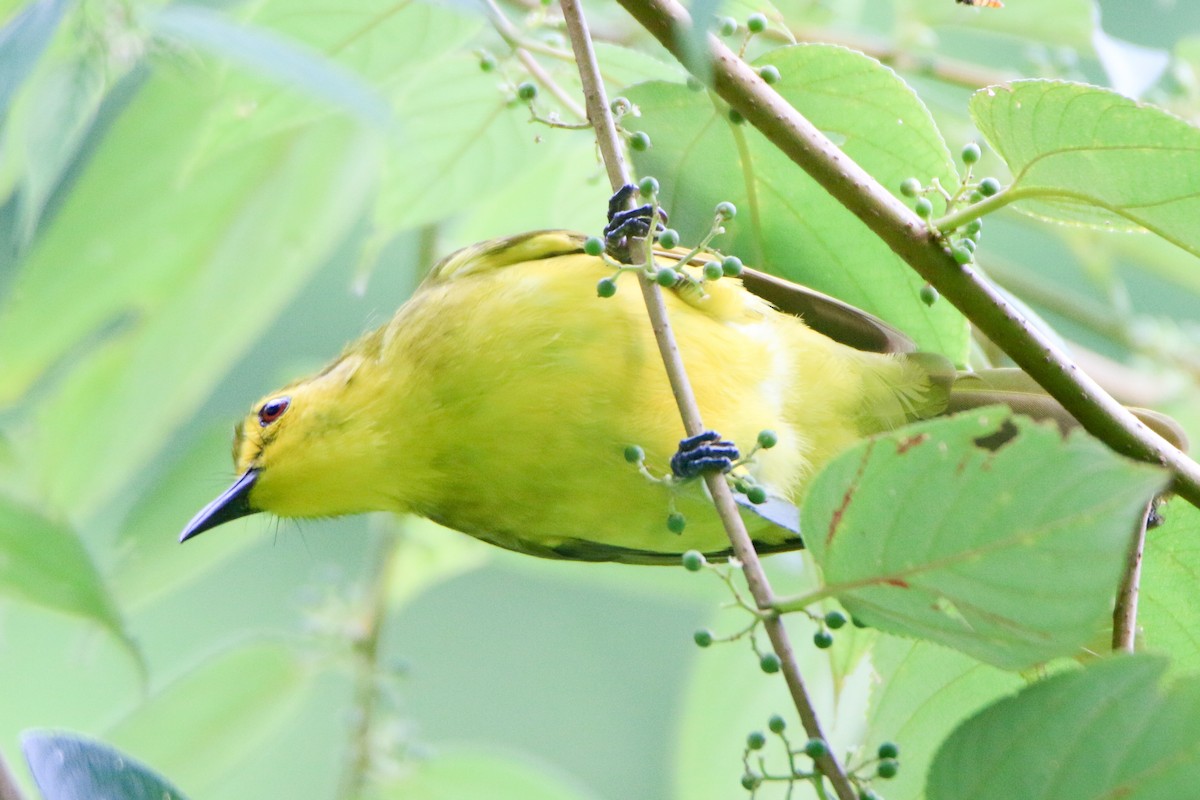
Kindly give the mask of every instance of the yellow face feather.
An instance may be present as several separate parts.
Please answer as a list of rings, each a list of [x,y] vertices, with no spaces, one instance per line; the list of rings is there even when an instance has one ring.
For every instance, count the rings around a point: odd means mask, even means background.
[[[622,457],[627,445],[640,445],[652,472],[662,474],[684,433],[634,278],[626,279],[615,298],[597,298],[595,284],[613,268],[582,252],[582,236],[547,231],[475,245],[445,259],[388,324],[357,341],[324,371],[260,399],[244,420],[235,446],[239,483],[194,520],[184,538],[242,513],[265,511],[284,517],[330,516],[376,510],[416,513],[507,548],[548,557],[669,564],[688,548],[720,556],[729,545],[699,482],[673,488],[649,481]],[[758,454],[750,468],[773,493],[796,503],[816,468],[862,436],[941,409],[925,372],[895,355],[863,353],[833,341],[743,289],[740,281],[726,278],[700,287],[686,285],[665,294],[671,319],[706,424],[748,451],[763,428],[778,432],[780,445]],[[763,549],[800,547],[796,535],[754,518],[750,530]],[[673,507],[689,519],[683,534],[670,533],[664,523]]]

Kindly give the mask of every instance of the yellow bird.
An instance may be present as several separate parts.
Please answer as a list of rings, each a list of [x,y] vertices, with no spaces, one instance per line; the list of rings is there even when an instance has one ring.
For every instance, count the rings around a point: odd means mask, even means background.
[[[287,518],[326,517],[375,511],[416,514],[505,548],[542,557],[635,563],[674,563],[690,548],[717,559],[729,555],[729,544],[701,481],[652,481],[624,458],[629,445],[641,446],[649,472],[666,475],[684,432],[634,278],[612,298],[597,297],[597,281],[614,273],[610,264],[585,253],[582,234],[544,231],[479,243],[443,259],[390,322],[353,343],[328,367],[262,398],[238,427],[234,447],[238,480],[186,525],[181,542],[228,520],[261,511]],[[959,377],[941,356],[915,353],[907,337],[868,314],[824,295],[747,269],[742,278],[700,282],[700,264],[678,264],[685,250],[658,251],[657,261],[694,277],[664,292],[669,315],[705,423],[747,452],[763,429],[775,432],[779,443],[739,467],[775,497],[798,505],[812,476],[831,458],[866,436],[947,411],[1001,400],[1037,416],[1061,416],[1061,410],[1014,371]],[[748,527],[760,553],[801,548],[798,533],[746,512]],[[675,510],[687,520],[682,533],[668,531],[666,519]],[[1145,419],[1161,431],[1175,433],[1169,422],[1147,412]]]

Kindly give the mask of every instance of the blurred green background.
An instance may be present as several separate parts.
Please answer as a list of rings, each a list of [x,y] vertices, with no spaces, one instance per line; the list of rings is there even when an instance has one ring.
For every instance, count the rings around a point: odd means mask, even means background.
[[[166,6],[145,0],[46,3],[0,0],[0,18],[21,35],[0,42],[0,191],[0,508],[32,513],[59,532],[27,551],[0,536],[0,751],[24,783],[18,735],[29,728],[65,728],[98,736],[152,765],[194,798],[337,797],[351,749],[367,746],[381,797],[511,796],[596,798],[738,796],[740,738],[782,704],[779,681],[758,671],[747,648],[700,651],[690,641],[695,627],[732,628],[720,582],[678,570],[543,562],[499,551],[426,523],[367,517],[298,523],[250,517],[180,548],[174,538],[187,519],[230,481],[229,428],[261,394],[330,360],[348,340],[389,318],[437,256],[481,238],[548,226],[598,231],[609,195],[588,134],[535,125],[513,89],[529,77],[480,5],[296,0]],[[724,15],[762,10],[801,40],[844,42],[894,64],[931,108],[952,150],[973,137],[964,104],[981,77],[1056,76],[1108,84],[1150,75],[1135,91],[1195,121],[1200,113],[1200,5],[1184,2],[1123,3],[1050,0],[983,12],[940,0],[717,4]],[[1095,364],[1120,389],[1130,369],[1152,387],[1135,401],[1163,407],[1194,426],[1200,281],[1193,258],[1143,236],[1095,237],[1007,212],[989,223],[981,263],[1070,338],[1110,359]],[[611,93],[645,78],[679,79],[679,69],[612,3],[588,3]],[[567,91],[579,93],[552,8],[518,2],[497,8]],[[874,686],[866,671],[819,657],[838,688]],[[370,741],[355,740],[363,684],[375,687]],[[961,667],[987,685],[973,703],[1014,684],[975,665]],[[361,643],[372,624],[380,624],[378,656],[364,661]],[[772,558],[777,573],[804,572],[802,558]],[[457,766],[452,777],[421,771],[440,757]],[[538,113],[571,114],[543,90]],[[390,565],[382,601],[375,597],[380,563]],[[1098,45],[1096,18],[1108,37],[1139,45]],[[888,797],[918,797],[917,781]],[[848,693],[836,712],[853,715]],[[499,63],[481,71],[481,52]]]

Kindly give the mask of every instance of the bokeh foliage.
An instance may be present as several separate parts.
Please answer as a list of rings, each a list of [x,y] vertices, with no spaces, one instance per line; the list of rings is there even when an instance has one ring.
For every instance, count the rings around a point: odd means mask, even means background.
[[[609,192],[589,134],[530,120],[582,121],[543,84],[532,110],[514,92],[530,75],[505,38],[517,37],[567,95],[578,97],[578,80],[553,9],[526,2],[491,8],[452,2],[285,0],[170,5],[150,0],[0,0],[0,552],[0,754],[19,767],[21,731],[68,728],[120,747],[193,797],[337,797],[360,755],[370,754],[369,796],[544,797],[729,797],[738,790],[744,734],[789,708],[778,677],[762,674],[741,644],[700,651],[688,644],[692,627],[732,628],[719,582],[667,570],[545,563],[505,554],[423,522],[365,518],[297,524],[250,518],[181,548],[173,540],[180,526],[229,479],[228,426],[263,392],[318,365],[401,303],[434,257],[481,238],[548,226],[598,231]],[[975,171],[1035,189],[1076,179],[1111,207],[1103,215],[1046,195],[988,217],[978,264],[1060,332],[1085,367],[1126,401],[1163,408],[1197,431],[1196,347],[1200,284],[1191,215],[1200,76],[1200,11],[1186,3],[1156,6],[1053,0],[979,11],[946,0],[746,1],[692,5],[739,19],[763,12],[769,29],[747,45],[748,58],[780,68],[782,92],[893,191],[906,176],[954,185],[964,168],[952,158],[964,141],[991,142]],[[924,308],[917,279],[852,218],[705,92],[687,88],[682,70],[611,2],[587,3],[608,88],[638,105],[622,125],[652,135],[638,166],[659,176],[673,223],[687,234],[702,230],[715,200],[733,199],[742,211],[721,247],[876,311],[962,363],[994,356],[946,303]],[[876,787],[890,799],[924,797],[926,765],[955,726],[1025,680],[940,645],[855,628],[826,652],[803,646],[801,659],[840,749],[895,739],[904,749],[901,777]],[[1171,660],[1105,666],[1098,687],[1132,675],[1186,674],[1200,666],[1195,604],[1197,514],[1175,501],[1147,550],[1142,643]],[[1056,83],[1050,99],[1032,82],[995,95],[973,91],[1020,77],[1108,85],[1169,110],[1129,118],[1134,101]],[[817,590],[815,562],[790,555],[770,562],[780,591]],[[940,763],[958,764],[988,715],[1021,717],[1008,700],[959,730]],[[1138,222],[1175,240],[1049,224],[1044,220]],[[1099,537],[1089,570],[1107,576],[1120,553],[1115,527]],[[1170,151],[1171,165],[1109,146],[1131,135]],[[1190,690],[1183,678],[1174,688],[1129,693],[1131,705],[1162,704]],[[1101,597],[1071,620],[1070,650],[1084,638]],[[1021,153],[1057,145],[1069,152],[1032,170]],[[820,556],[835,581],[857,564],[830,549]],[[371,730],[357,729],[363,686],[375,687]],[[898,530],[878,563],[913,558]],[[1111,466],[1114,488],[1159,478]],[[1067,678],[1036,690],[1082,704]],[[1063,455],[1036,438],[1030,456],[1052,467]],[[994,642],[967,651],[1005,667]],[[1088,462],[1091,443],[1073,442],[1067,454]],[[1053,609],[1031,623],[1058,634]],[[807,643],[815,627],[798,619],[795,638]],[[1028,660],[1063,653],[1061,637]],[[857,607],[871,621],[869,591]]]

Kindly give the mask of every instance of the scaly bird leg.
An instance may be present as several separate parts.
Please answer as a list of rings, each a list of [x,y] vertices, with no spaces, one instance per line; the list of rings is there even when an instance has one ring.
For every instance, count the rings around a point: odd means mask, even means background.
[[[678,451],[672,456],[670,463],[672,472],[677,478],[690,479],[709,471],[729,472],[740,456],[738,449],[733,443],[722,439],[716,431],[708,430],[694,436],[681,440]]]

